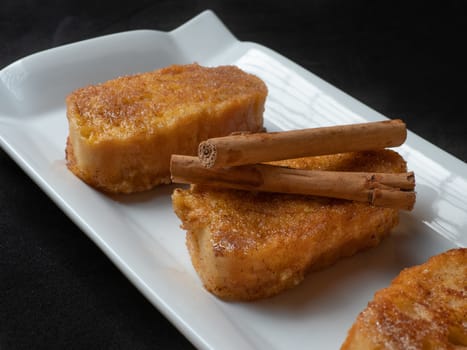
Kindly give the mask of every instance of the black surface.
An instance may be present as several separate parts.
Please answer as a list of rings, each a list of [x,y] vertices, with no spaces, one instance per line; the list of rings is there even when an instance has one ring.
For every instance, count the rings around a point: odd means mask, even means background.
[[[427,2],[325,1],[147,1],[135,0],[123,3],[99,1],[8,1],[0,4],[0,69],[26,55],[63,44],[111,33],[134,29],[172,30],[205,9],[211,8],[240,40],[259,42],[279,52],[390,118],[402,118],[407,122],[409,129],[461,159],[467,161],[464,55],[466,14],[460,1],[445,1],[435,6]],[[189,349],[191,345],[126,279],[88,238],[74,225],[4,152],[0,150],[0,349],[131,349]]]

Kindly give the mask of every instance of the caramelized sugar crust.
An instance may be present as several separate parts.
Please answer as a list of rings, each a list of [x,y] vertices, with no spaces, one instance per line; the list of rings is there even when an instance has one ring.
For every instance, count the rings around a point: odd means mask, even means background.
[[[160,183],[169,183],[169,163],[171,154],[195,154],[200,141],[212,137],[223,136],[235,131],[260,131],[263,126],[263,113],[267,89],[264,83],[257,77],[246,73],[234,66],[223,66],[210,68],[191,63],[190,65],[175,65],[151,72],[122,77],[76,90],[67,97],[67,115],[69,123],[69,138],[66,151],[69,168],[78,176],[91,185],[107,192],[132,192],[146,190]]]
[[[151,72],[121,77],[97,85],[93,85],[77,90],[68,96],[67,101],[69,114],[76,117],[76,123],[81,126],[81,135],[95,142],[116,137],[122,138],[138,135],[146,135],[154,133],[160,128],[169,127],[188,114],[213,109],[222,109],[224,104],[231,103],[232,98],[239,102],[255,96],[261,99],[267,92],[264,83],[258,78],[245,72],[234,66],[223,66],[211,68],[201,66],[197,64],[175,65]]]
[[[172,197],[174,209],[187,233],[187,245],[195,268],[207,289],[221,298],[229,299],[250,300],[272,296],[301,282],[306,273],[332,264],[341,257],[351,255],[363,249],[377,245],[398,222],[398,210],[373,207],[363,203],[307,196],[267,193],[259,193],[222,189],[206,186],[192,186],[189,190],[176,189]],[[388,172],[406,172],[406,163],[397,153],[387,150],[370,152],[362,152],[296,159],[277,163],[298,168],[328,170]]]
[[[415,349],[430,350],[467,349],[467,248],[459,248],[450,250],[429,259],[426,263],[403,270],[392,282],[390,286],[377,292],[374,298],[365,310],[361,312],[348,334],[347,338],[341,349],[345,350],[356,349],[392,349],[396,350]]]

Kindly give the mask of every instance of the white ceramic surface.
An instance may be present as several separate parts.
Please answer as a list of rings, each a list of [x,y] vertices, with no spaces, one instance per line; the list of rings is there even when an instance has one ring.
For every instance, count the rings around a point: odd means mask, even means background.
[[[467,245],[467,165],[410,132],[406,143],[397,149],[407,159],[409,168],[416,173],[418,201],[413,212],[401,214],[401,221],[394,234],[379,247],[340,262],[331,268],[310,275],[301,285],[274,298],[252,303],[222,302],[204,290],[190,262],[179,221],[172,211],[170,197],[173,186],[164,186],[143,194],[109,197],[85,185],[65,168],[64,149],[67,132],[64,97],[74,89],[123,75],[150,70],[176,63],[198,62],[204,65],[234,64],[261,77],[268,84],[269,92],[265,115],[268,130],[288,129],[379,120],[385,117],[278,54],[258,44],[237,41],[211,11],[206,11],[170,33],[146,30],[115,34],[60,47],[35,54],[15,62],[0,72],[0,144],[10,155],[81,229],[100,247],[138,289],[199,348],[226,349],[338,349],[356,316],[372,297],[376,290],[385,286],[405,267],[424,262],[428,257],[454,247]]]

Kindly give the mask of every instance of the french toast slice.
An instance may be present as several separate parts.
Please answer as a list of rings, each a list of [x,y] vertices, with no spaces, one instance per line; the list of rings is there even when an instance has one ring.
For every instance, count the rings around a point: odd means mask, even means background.
[[[206,289],[220,298],[234,300],[251,300],[273,296],[300,283],[304,278],[307,272],[329,266],[342,257],[352,255],[361,250],[377,245],[398,222],[398,210],[373,206],[363,203],[318,197],[272,193],[258,193],[236,190],[222,189],[209,186],[193,185],[188,189],[176,189],[172,196],[174,211],[181,220],[183,229],[187,231],[186,242],[193,265]],[[380,150],[294,159],[274,163],[295,168],[339,171],[406,172],[406,164],[401,156],[391,150]]]
[[[73,92],[66,98],[69,133],[66,148],[67,167],[75,174],[87,183],[105,192],[118,193],[128,193],[146,190],[160,184],[170,182],[169,164],[171,153],[195,155],[199,142],[210,137],[224,136],[236,131],[261,131],[263,127],[263,113],[267,90],[262,80],[233,66],[203,67],[197,64],[171,66],[150,72],[117,78],[97,85],[86,86]]]
[[[417,350],[437,349],[442,350],[467,349],[467,248],[457,248],[437,255],[420,265],[404,269],[392,282],[390,286],[377,292],[365,310],[360,313],[355,322],[349,331],[341,350],[381,350],[385,349],[400,350],[412,349]]]

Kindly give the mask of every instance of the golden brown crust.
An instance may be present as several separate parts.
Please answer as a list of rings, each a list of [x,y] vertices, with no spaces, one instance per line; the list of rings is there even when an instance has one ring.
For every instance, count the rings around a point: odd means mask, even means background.
[[[450,250],[429,259],[426,263],[403,270],[392,282],[390,286],[377,292],[368,306],[359,316],[349,332],[341,350],[359,349],[365,350],[388,349],[400,350],[411,349],[465,349],[467,345],[467,248],[459,248]]]
[[[158,184],[170,182],[169,163],[171,153],[196,154],[198,143],[207,138],[226,135],[235,131],[258,131],[262,130],[264,104],[267,92],[266,86],[260,79],[233,66],[208,68],[193,64],[189,65],[176,65],[151,72],[122,77],[100,84],[78,89],[67,97],[67,115],[69,123],[69,139],[66,150],[69,169],[90,185],[109,192],[132,192],[146,190]]]
[[[276,294],[301,282],[307,272],[330,265],[343,256],[349,256],[360,250],[377,245],[398,222],[398,210],[373,207],[362,203],[305,196],[225,190],[204,186],[194,186],[189,190],[176,189],[173,195],[173,207],[187,232],[187,245],[195,268],[207,289],[222,298],[248,300],[263,298]],[[399,155],[391,151],[364,152],[305,158],[280,162],[284,165],[309,169],[386,172],[406,172],[406,164]]]

